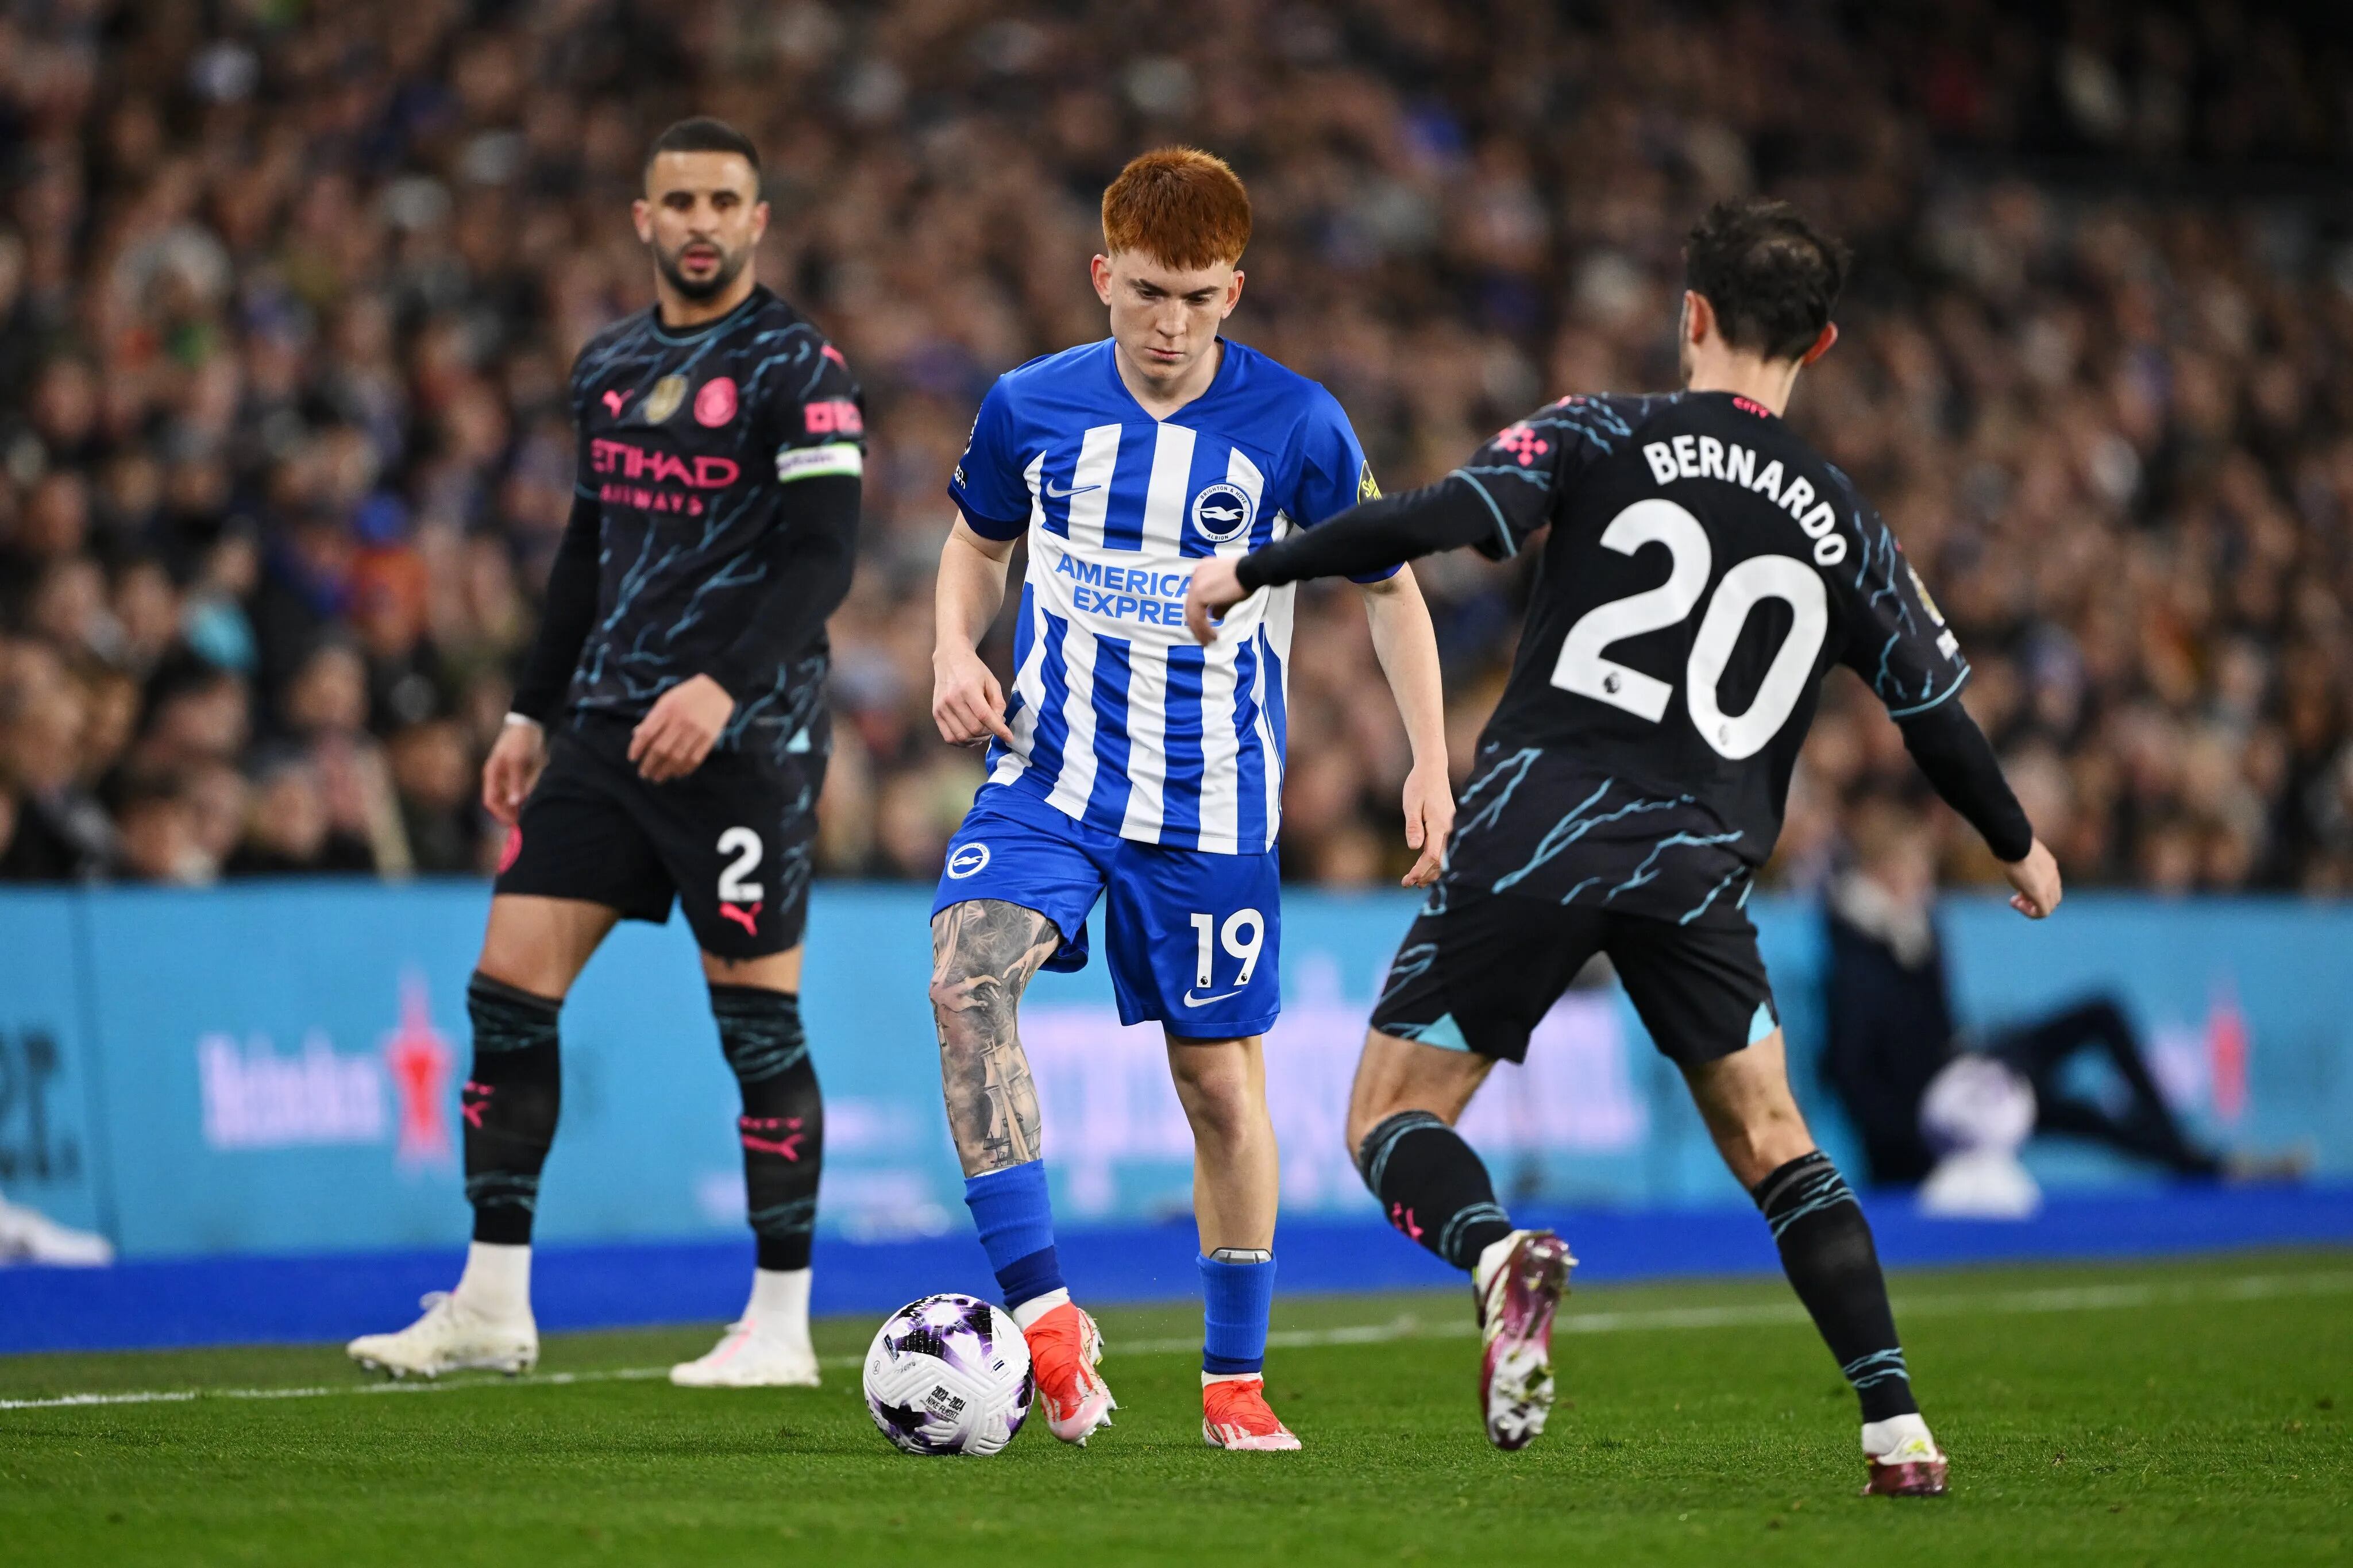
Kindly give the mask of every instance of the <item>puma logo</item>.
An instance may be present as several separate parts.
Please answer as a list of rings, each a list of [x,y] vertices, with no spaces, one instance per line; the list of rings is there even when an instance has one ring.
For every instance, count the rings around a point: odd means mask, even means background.
[[[806,1135],[801,1118],[761,1119],[739,1117],[739,1137],[742,1146],[747,1150],[778,1155],[788,1161],[797,1162],[800,1156],[799,1144]],[[775,1137],[762,1137],[760,1133],[782,1133]]]
[[[602,394],[602,400],[611,415],[616,418],[619,417],[629,395],[618,389],[609,389]]]
[[[763,903],[754,901],[747,910],[731,903],[722,903],[719,907],[719,913],[723,917],[742,925],[748,934],[757,936],[756,921]]]

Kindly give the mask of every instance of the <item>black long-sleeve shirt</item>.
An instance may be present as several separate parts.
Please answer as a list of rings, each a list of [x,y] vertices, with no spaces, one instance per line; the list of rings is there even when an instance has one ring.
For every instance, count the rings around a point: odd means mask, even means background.
[[[740,744],[773,730],[784,741],[805,726],[820,699],[827,661],[824,622],[847,592],[853,568],[865,437],[861,397],[839,353],[786,303],[762,287],[726,317],[687,332],[666,330],[653,309],[627,319],[592,341],[575,365],[571,387],[580,447],[575,505],[551,572],[544,614],[516,687],[515,711],[545,722],[564,710],[638,718],[664,690],[697,674],[714,679],[737,702],[722,745]]]
[[[1554,532],[1511,687],[1490,731],[1513,729],[1504,742],[1549,742],[1562,750],[1604,753],[1597,772],[1630,771],[1657,783],[1677,783],[1693,772],[1665,755],[1673,739],[1661,728],[1675,703],[1645,713],[1620,693],[1684,671],[1620,667],[1614,660],[1650,634],[1696,620],[1711,573],[1721,585],[1725,556],[1744,567],[1770,550],[1820,570],[1848,660],[1872,682],[1903,731],[1908,751],[1936,790],[2006,863],[2026,858],[2033,832],[1982,731],[1954,696],[1967,673],[1938,613],[1887,531],[1844,480],[1757,405],[1716,394],[1672,397],[1569,399],[1510,427],[1468,463],[1430,486],[1367,502],[1241,559],[1236,572],[1244,589],[1369,571],[1465,544],[1502,556],[1548,523]],[[1621,541],[1610,536],[1641,507],[1702,505],[1708,523],[1675,538],[1725,536],[1712,550],[1670,550],[1670,585],[1683,578],[1686,554],[1698,563],[1683,618],[1669,623],[1623,613],[1638,603],[1630,577],[1654,584],[1657,568],[1617,569],[1611,556],[1588,553],[1596,542],[1621,558],[1672,541],[1644,521]],[[1779,731],[1757,760],[1781,788],[1805,724]],[[1604,639],[1586,660],[1600,672],[1587,689],[1577,671],[1563,677],[1588,625]],[[1727,795],[1715,815],[1757,837],[1763,821]],[[1909,665],[1945,680],[1926,700],[1894,670]],[[1680,752],[1719,772],[1717,754],[1686,745]],[[1736,649],[1727,645],[1717,673],[1731,684]],[[1563,563],[1564,530],[1577,542],[1577,567]],[[1759,649],[1748,682],[1769,681]],[[1743,847],[1760,863],[1772,837]],[[1768,462],[1776,485],[1770,497],[1758,489]],[[1716,459],[1712,468],[1683,461],[1704,451]],[[1599,612],[1620,617],[1604,634]],[[1797,517],[1811,503],[1815,528]]]

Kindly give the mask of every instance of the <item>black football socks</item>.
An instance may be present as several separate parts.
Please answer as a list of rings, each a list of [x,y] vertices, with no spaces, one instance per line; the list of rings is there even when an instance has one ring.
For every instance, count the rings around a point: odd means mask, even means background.
[[[1509,1235],[1513,1227],[1504,1209],[1496,1203],[1488,1172],[1472,1148],[1438,1115],[1415,1110],[1393,1115],[1375,1127],[1357,1150],[1357,1169],[1394,1227],[1456,1267],[1470,1271],[1487,1247]]]
[[[463,1152],[467,1197],[474,1211],[474,1241],[519,1246],[530,1244],[541,1174],[554,1132],[560,1107],[559,1003],[477,973],[468,986],[468,1008],[473,1034],[472,1066],[462,1093]]]
[[[739,1121],[750,1223],[756,1238],[756,1266],[760,1270],[792,1271],[808,1268],[822,1158],[823,1116],[819,1087],[801,1022],[797,994],[751,986],[712,984],[711,1002],[726,1059],[738,1079],[743,1112]]]
[[[1865,1423],[1918,1413],[1870,1229],[1854,1195],[1828,1157],[1818,1150],[1781,1165],[1753,1189],[1752,1195],[1773,1233],[1787,1276],[1859,1398]]]

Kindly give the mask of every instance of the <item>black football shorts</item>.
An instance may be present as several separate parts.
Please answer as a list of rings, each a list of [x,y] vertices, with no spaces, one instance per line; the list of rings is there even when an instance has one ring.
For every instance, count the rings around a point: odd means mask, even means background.
[[[1596,952],[1607,954],[1659,1051],[1686,1068],[1718,1059],[1767,1037],[1779,1023],[1753,928],[1692,924],[1645,915],[1455,888],[1437,912],[1428,908],[1417,918],[1395,958],[1370,1025],[1383,1034],[1514,1062],[1525,1060],[1530,1034]]]
[[[675,897],[703,952],[737,962],[786,951],[801,942],[828,734],[822,720],[807,730],[808,750],[778,754],[767,746],[712,751],[692,773],[663,784],[648,783],[626,757],[633,722],[591,713],[551,733],[549,760],[507,844],[494,892],[579,900],[615,909],[626,919],[666,923]]]

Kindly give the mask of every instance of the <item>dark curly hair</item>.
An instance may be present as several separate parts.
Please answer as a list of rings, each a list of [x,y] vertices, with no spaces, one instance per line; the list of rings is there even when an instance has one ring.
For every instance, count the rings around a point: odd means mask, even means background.
[[[1775,359],[1795,359],[1805,353],[1827,324],[1848,270],[1852,254],[1842,242],[1821,232],[1792,205],[1781,201],[1749,200],[1715,204],[1688,234],[1684,250],[1686,287],[1708,300],[1729,344]]]

